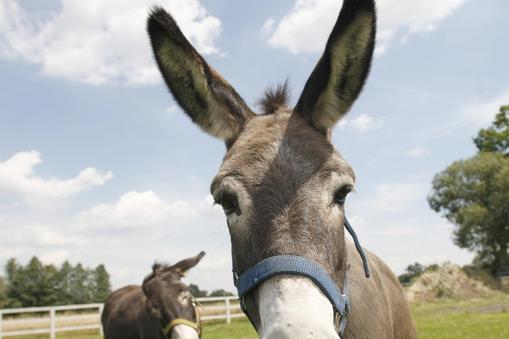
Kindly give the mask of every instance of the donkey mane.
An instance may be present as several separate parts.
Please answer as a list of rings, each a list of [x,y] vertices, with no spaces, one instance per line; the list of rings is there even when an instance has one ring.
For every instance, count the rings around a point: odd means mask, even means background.
[[[288,85],[288,79],[283,83],[281,83],[273,87],[268,87],[264,92],[263,97],[258,100],[256,104],[261,110],[263,115],[268,115],[273,114],[281,108],[287,108],[289,103],[290,99]]]
[[[165,263],[161,263],[156,261],[152,266],[152,272],[147,275],[144,279],[143,282],[144,284],[148,282],[153,279],[156,275],[156,272],[158,272],[166,269],[170,267],[171,265]]]

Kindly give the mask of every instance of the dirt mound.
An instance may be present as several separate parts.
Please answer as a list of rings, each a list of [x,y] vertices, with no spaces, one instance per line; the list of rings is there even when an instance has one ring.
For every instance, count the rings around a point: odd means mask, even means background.
[[[409,301],[413,301],[428,300],[438,298],[445,298],[464,299],[494,296],[500,293],[488,287],[481,282],[477,280],[470,278],[459,266],[451,264],[445,264],[435,271],[426,272],[416,279],[411,286],[406,289],[406,294]]]

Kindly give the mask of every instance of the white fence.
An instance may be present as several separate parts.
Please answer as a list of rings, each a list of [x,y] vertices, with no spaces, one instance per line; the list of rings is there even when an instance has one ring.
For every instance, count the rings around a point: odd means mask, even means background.
[[[225,320],[227,324],[231,323],[231,319],[236,318],[245,317],[245,315],[240,308],[239,299],[236,295],[231,297],[210,297],[198,298],[196,299],[199,304],[198,309],[200,313],[202,321],[217,320]]]
[[[41,334],[48,334],[51,339],[55,339],[59,332],[90,330],[97,330],[100,335],[103,335],[100,318],[103,308],[103,304],[87,304],[85,305],[75,305],[48,307],[20,308],[16,309],[0,309],[0,338]],[[230,324],[231,319],[245,316],[241,311],[238,297],[207,297],[197,299],[199,305],[197,306],[200,313],[202,321],[223,320]]]

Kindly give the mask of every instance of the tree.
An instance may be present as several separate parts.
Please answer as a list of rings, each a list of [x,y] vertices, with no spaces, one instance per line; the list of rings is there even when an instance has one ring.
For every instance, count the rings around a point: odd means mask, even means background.
[[[425,271],[425,267],[417,262],[408,266],[407,267],[405,271],[402,275],[398,276],[399,281],[403,284],[408,284],[412,282],[412,280],[419,276]]]
[[[103,302],[111,290],[109,275],[104,265],[100,265],[93,269],[84,267],[79,263],[74,267],[66,260],[58,270],[54,265],[44,265],[34,256],[26,266],[19,265],[15,259],[10,259],[6,265],[7,289],[6,293],[7,299],[6,307],[13,307],[49,306],[54,305]],[[2,302],[0,286],[0,303]]]
[[[4,278],[0,276],[0,309],[4,308],[6,306],[7,302],[6,289],[6,285],[5,280]]]
[[[108,296],[111,292],[111,288],[110,277],[104,265],[100,264],[102,265],[97,266],[93,272],[94,283],[93,298],[93,302],[104,302]]]
[[[413,282],[416,278],[420,277],[423,273],[432,271],[436,271],[441,267],[437,264],[433,264],[425,266],[420,264],[421,263],[415,263],[410,265],[406,267],[405,273],[402,274],[398,276],[398,278],[401,284],[409,284]]]
[[[193,284],[190,284],[189,286],[189,290],[192,295],[197,298],[200,297],[206,297],[207,295],[207,291],[205,290],[200,290],[200,289],[197,285]]]
[[[73,270],[72,265],[67,261],[65,261],[60,268],[57,277],[57,281],[56,288],[58,292],[58,303],[64,305],[73,304],[73,294],[71,282],[71,278]]]
[[[219,290],[215,290],[210,293],[210,297],[219,297],[230,296],[234,296],[234,294],[230,292],[226,291],[223,289],[217,289]]]
[[[507,156],[509,153],[509,105],[507,106],[502,106],[499,111],[492,126],[486,129],[481,129],[475,139],[474,137],[474,142],[480,152],[499,152],[504,154]]]
[[[476,262],[489,269],[493,276],[497,276],[503,266],[507,264],[509,241],[509,158],[500,152],[482,152],[472,158],[455,162],[444,171],[435,176],[432,185],[433,189],[428,199],[431,208],[437,212],[441,213],[451,222],[456,225],[453,237],[454,242],[460,247],[476,252]]]
[[[8,283],[7,295],[10,306],[19,306],[23,307],[52,305],[57,302],[58,297],[54,285],[56,281],[57,269],[52,265],[44,266],[37,257],[33,257],[25,267],[18,265],[14,259],[9,260],[7,265]]]
[[[69,277],[69,282],[71,290],[72,299],[73,303],[80,304],[84,304],[92,302],[93,298],[92,297],[93,291],[92,293],[90,274],[88,269],[84,268],[82,264],[78,263],[73,269]]]
[[[21,302],[18,297],[19,291],[14,284],[16,284],[18,279],[18,275],[20,272],[21,267],[20,267],[15,259],[12,258],[7,261],[5,272],[6,270],[8,286],[6,291],[7,305],[9,307],[22,307]]]

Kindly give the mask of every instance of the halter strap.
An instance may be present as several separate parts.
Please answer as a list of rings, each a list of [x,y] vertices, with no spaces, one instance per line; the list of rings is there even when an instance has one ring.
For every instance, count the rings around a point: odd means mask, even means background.
[[[333,307],[335,313],[339,318],[339,324],[336,324],[339,333],[342,334],[346,325],[346,319],[348,315],[350,302],[348,295],[348,277],[345,273],[344,288],[344,292],[341,291],[320,264],[300,256],[282,255],[268,258],[251,267],[239,276],[235,275],[234,279],[234,283],[237,288],[243,310],[247,314],[243,300],[245,296],[262,283],[271,278],[278,275],[297,275],[307,277],[315,283],[330,301]]]
[[[184,325],[190,327],[194,329],[200,334],[201,334],[201,330],[199,325],[197,322],[193,322],[186,319],[181,318],[177,318],[177,319],[172,320],[163,330],[167,337],[168,336],[169,336],[172,329],[178,325]]]
[[[334,281],[320,264],[304,257],[291,255],[281,255],[267,258],[249,268],[240,275],[235,271],[233,271],[234,279],[234,283],[237,289],[241,304],[241,308],[252,322],[244,303],[244,297],[265,281],[277,275],[294,275],[303,276],[312,280],[317,287],[322,291],[332,304],[334,311],[334,324],[340,336],[342,336],[346,327],[347,318],[350,312],[349,286],[348,277],[348,265],[343,284],[343,291],[340,290]],[[357,250],[362,259],[364,271],[368,279],[370,275],[368,262],[366,256],[353,229],[345,218],[345,227],[351,235],[353,239]]]
[[[363,264],[363,266],[366,278],[370,278],[370,271],[368,261],[364,251],[361,246],[358,237],[353,228],[350,224],[346,218],[345,219],[345,223],[344,225],[347,230],[350,234],[354,242],[356,248],[362,260]]]
[[[167,325],[163,328],[162,329],[165,336],[167,338],[169,337],[172,330],[172,329],[178,325],[184,325],[190,327],[194,329],[198,332],[199,337],[201,337],[201,320],[200,315],[197,308],[196,302],[193,298],[193,306],[195,311],[196,321],[196,322],[191,321],[187,319],[181,318],[177,318],[173,320]]]

